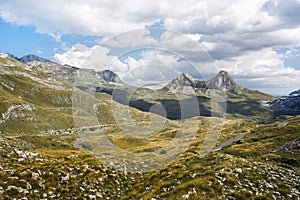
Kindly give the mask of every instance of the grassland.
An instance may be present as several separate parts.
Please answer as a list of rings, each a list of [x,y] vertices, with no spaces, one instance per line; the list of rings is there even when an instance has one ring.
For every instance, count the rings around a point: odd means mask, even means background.
[[[88,149],[81,151],[73,147],[78,135],[64,133],[54,136],[38,136],[34,135],[12,136],[1,136],[1,177],[0,188],[2,199],[8,199],[15,197],[26,197],[34,199],[47,198],[53,199],[62,198],[84,198],[141,199],[227,199],[231,198],[240,199],[297,199],[299,195],[299,155],[299,149],[285,150],[279,150],[282,146],[294,140],[299,138],[300,128],[299,123],[300,117],[293,117],[286,119],[290,124],[281,128],[279,120],[269,124],[259,124],[249,123],[242,119],[227,119],[217,145],[244,132],[246,136],[240,141],[226,147],[219,151],[210,153],[203,157],[199,157],[198,153],[201,149],[203,138],[203,131],[207,130],[208,118],[204,118],[200,128],[189,148],[182,155],[172,162],[155,171],[149,172],[132,173],[125,170],[118,170],[112,165],[103,165],[101,159],[96,159]],[[115,144],[121,148],[134,150],[137,145],[140,150],[149,146],[142,140],[133,139],[127,135],[123,135],[121,140],[114,139]],[[176,126],[161,132],[152,138],[166,143],[172,137],[172,131]],[[113,132],[108,131],[108,135]]]
[[[187,120],[174,117],[178,109],[178,100],[185,101],[187,96],[178,97],[169,93],[166,89],[155,91],[144,89],[137,90],[131,97],[131,107],[112,100],[110,86],[106,86],[107,91],[98,92],[93,100],[96,106],[95,117],[74,114],[72,84],[63,79],[33,68],[28,69],[14,59],[0,59],[0,199],[152,199],[299,199],[300,165],[300,149],[297,145],[292,148],[283,148],[300,138],[300,116],[273,118],[271,111],[260,105],[259,101],[273,98],[262,93],[241,88],[233,88],[228,94],[227,113],[221,133],[216,135],[219,138],[210,138],[212,143],[217,146],[241,134],[246,134],[244,138],[214,152],[199,156],[204,147],[204,143],[213,118],[209,116],[190,116]],[[141,155],[137,158],[133,157],[135,162],[145,165],[146,161],[144,155],[156,155],[154,159],[171,158],[154,170],[131,170],[103,159],[103,155],[110,161],[110,155],[124,154],[125,155]],[[205,109],[210,110],[211,105],[208,92],[203,89],[196,92],[201,110]],[[158,103],[163,104],[172,115],[165,117],[160,113],[150,113],[141,106],[152,106]],[[111,143],[117,148],[100,152],[96,151],[101,141]],[[78,90],[78,96],[85,100],[89,100],[87,93]],[[95,119],[99,126],[83,127],[78,125],[94,123]],[[80,137],[84,140],[75,149],[74,144],[78,143]],[[179,154],[173,157],[170,152],[178,150]],[[50,86],[46,80],[56,83]],[[281,122],[288,122],[286,126],[281,126]],[[87,103],[82,106],[95,106]],[[115,113],[114,108],[120,111]]]

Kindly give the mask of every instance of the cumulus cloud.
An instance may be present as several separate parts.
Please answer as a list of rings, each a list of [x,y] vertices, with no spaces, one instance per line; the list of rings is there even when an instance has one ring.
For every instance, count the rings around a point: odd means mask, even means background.
[[[262,8],[262,10],[263,10],[267,11],[270,15],[280,19],[281,23],[282,23],[287,27],[292,27],[296,25],[299,25],[300,21],[300,11],[299,13],[300,7],[300,1],[294,0],[279,0],[277,1],[269,0],[265,2]]]
[[[42,1],[30,0],[24,1],[12,0],[1,3],[0,16],[6,21],[11,22],[17,25],[33,25],[37,27],[37,32],[53,34],[54,33],[69,34],[76,33],[88,35],[107,35],[116,34],[135,29],[142,28],[146,25],[154,23],[163,17],[159,15],[160,4],[156,4],[151,1],[143,1],[143,3],[132,1],[129,2],[116,0],[114,1],[96,1],[92,0],[80,1],[81,0],[67,1],[56,0],[48,1]],[[153,13],[157,13],[154,16]]]
[[[178,75],[183,72],[178,70],[179,65],[185,65],[188,70],[188,64],[181,61],[179,61],[179,57],[173,54],[160,50],[142,50],[139,60],[132,57],[128,57],[124,62],[129,65],[130,70],[122,77],[126,81],[131,82],[135,85],[149,85],[159,87],[165,86],[167,84],[174,78],[178,76]]]
[[[154,23],[162,21],[165,28],[181,32],[190,36],[197,36],[199,41],[205,45],[215,45],[211,52],[213,58],[218,59],[229,57],[248,50],[259,50],[270,46],[292,44],[299,41],[299,37],[289,37],[291,32],[295,36],[299,31],[300,17],[299,13],[300,3],[296,0],[255,0],[251,1],[237,0],[214,1],[202,0],[188,0],[184,3],[178,0],[170,1],[149,0],[137,1],[121,1],[117,0],[109,1],[96,1],[92,0],[82,1],[77,0],[73,1],[68,1],[54,0],[45,2],[43,1],[29,0],[25,1],[12,0],[3,2],[0,9],[0,17],[6,21],[19,25],[35,25],[37,32],[46,33],[52,36],[59,42],[61,35],[76,33],[76,34],[106,36],[110,37],[114,35],[138,29],[141,29]],[[114,45],[129,45],[138,46],[137,42],[145,42],[142,44],[154,43],[153,39],[145,32],[140,32],[139,35],[126,34],[121,37],[136,37],[136,40],[130,40],[130,44],[125,43],[123,38],[116,38]],[[224,47],[229,50],[222,54]]]
[[[94,70],[99,71],[104,70],[109,68],[110,69],[117,73],[121,73],[128,70],[128,66],[120,61],[117,56],[109,55],[110,50],[109,48],[97,45],[90,48],[82,44],[76,44],[69,49],[65,52],[61,54],[58,54],[58,53],[54,55],[55,60],[59,62],[60,63],[83,68],[96,69]]]
[[[84,68],[90,68],[99,71],[106,69],[109,69],[117,73],[124,82],[137,86],[145,86],[153,88],[158,88],[166,85],[174,78],[184,72],[194,75],[199,75],[199,73],[195,67],[185,60],[180,58],[179,56],[171,52],[160,49],[140,49],[139,52],[134,52],[133,56],[129,53],[122,62],[119,57],[110,54],[110,49],[99,45],[90,48],[81,44],[76,44],[64,53],[60,54],[55,54],[55,58],[59,63],[72,65]],[[134,58],[134,56],[138,56],[140,58]]]
[[[156,38],[150,36],[148,30],[137,30],[136,33],[132,32],[117,36],[99,45],[89,48],[81,44],[77,44],[62,54],[55,54],[55,58],[59,63],[79,66],[77,67],[93,68],[98,70],[106,68],[118,73],[123,80],[127,79],[132,81],[135,79],[141,81],[149,81],[151,78],[155,82],[165,83],[170,81],[181,73],[187,73],[197,78],[204,77],[208,75],[214,75],[218,72],[216,68],[206,51],[196,42],[190,39],[185,35],[170,31],[166,31]],[[163,75],[160,71],[164,71]]]
[[[147,46],[147,47],[155,45],[157,41],[150,35],[150,31],[146,29],[137,29],[137,30],[126,32],[122,34],[116,35],[115,37],[111,38],[107,38],[105,42],[105,39],[103,42],[105,46],[116,47],[123,48],[140,47]]]
[[[265,48],[264,50],[258,51],[243,54],[243,55],[235,57],[229,60],[224,60],[216,61],[216,65],[220,66],[220,68],[227,71],[242,85],[246,85],[252,89],[258,89],[265,92],[272,94],[278,94],[278,92],[283,94],[287,94],[291,91],[295,90],[299,88],[300,82],[300,71],[293,68],[284,66],[284,63],[282,59],[284,56],[283,54],[279,54],[270,48]]]
[[[284,59],[288,57],[288,51],[285,56],[274,51],[274,47],[295,49],[300,46],[300,4],[299,0],[254,0],[250,1],[238,0],[211,1],[207,0],[187,0],[183,2],[178,0],[170,1],[153,0],[131,1],[109,0],[102,1],[88,0],[60,1],[62,0],[43,1],[29,0],[25,1],[11,0],[1,2],[0,16],[3,20],[16,25],[32,25],[36,27],[36,32],[47,33],[60,42],[63,35],[70,34],[76,34],[100,36],[106,38],[114,37],[104,44],[89,48],[83,45],[78,44],[62,53],[54,56],[57,61],[77,66],[90,65],[87,67],[101,69],[109,63],[114,62],[109,66],[117,72],[125,72],[139,65],[148,66],[150,58],[155,60],[155,66],[164,65],[168,62],[175,65],[181,62],[162,52],[143,54],[140,59],[132,57],[122,61],[118,58],[119,54],[129,49],[149,46],[170,51],[182,58],[189,60],[196,66],[200,66],[208,71],[212,69],[210,57],[215,60],[218,66],[222,66],[242,81],[244,85],[254,88],[259,87],[264,91],[271,91],[278,82],[272,80],[294,82],[277,89],[278,92],[283,92],[285,86],[288,91],[298,84],[299,70],[284,65]],[[177,34],[170,32],[154,33],[144,28],[152,25],[158,22],[166,29],[177,31],[184,34]],[[93,59],[87,59],[93,53],[98,55]],[[185,66],[181,65],[183,71]],[[167,62],[162,62],[162,58]]]

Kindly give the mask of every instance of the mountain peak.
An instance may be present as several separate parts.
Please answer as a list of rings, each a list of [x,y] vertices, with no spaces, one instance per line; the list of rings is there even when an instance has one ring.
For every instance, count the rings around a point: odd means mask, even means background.
[[[229,73],[227,71],[221,70],[220,70],[217,75],[218,76],[229,76]]]
[[[108,82],[118,83],[122,83],[122,82],[118,75],[113,72],[114,71],[108,70],[105,70],[97,72],[99,76],[103,79]]]
[[[191,81],[195,81],[193,77],[190,75],[186,73],[183,73],[179,76],[181,77]]]
[[[221,88],[227,89],[228,87],[235,86],[237,85],[231,77],[228,72],[221,70],[216,76],[208,81],[207,80],[207,84],[208,88],[215,89],[223,89]]]
[[[196,83],[195,85],[195,81],[194,79],[191,75],[184,73],[183,73],[176,78],[171,81],[171,85],[176,86],[190,86],[195,87]]]
[[[179,76],[176,78],[172,80],[171,85],[176,86],[190,86],[194,88],[200,88],[219,89],[226,89],[229,87],[233,87],[237,85],[231,77],[228,72],[222,70],[220,71],[219,71],[217,75],[211,79],[206,81],[195,80],[191,75],[184,73],[183,73]]]
[[[18,60],[20,60],[20,62],[25,63],[34,61],[45,62],[51,62],[50,60],[43,58],[40,57],[32,54],[31,54],[24,56]]]

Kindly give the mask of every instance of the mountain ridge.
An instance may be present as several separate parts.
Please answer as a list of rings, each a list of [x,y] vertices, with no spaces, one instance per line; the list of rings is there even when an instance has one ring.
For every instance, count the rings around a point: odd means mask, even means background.
[[[42,58],[33,54],[29,54],[29,55],[24,56],[18,59],[20,62],[25,63],[34,61],[45,62],[53,62],[47,59],[43,58]]]
[[[179,87],[190,86],[195,89],[209,89],[226,90],[231,87],[233,88],[237,86],[242,87],[237,84],[229,74],[229,73],[223,70],[220,70],[217,75],[212,78],[208,80],[197,80],[192,76],[190,74],[184,73],[173,79],[169,81],[171,82],[167,86],[171,91],[175,91]],[[76,77],[76,71],[85,69],[77,68],[76,66],[62,65],[41,57],[31,54],[18,58],[11,54],[5,52],[0,54],[6,54],[15,59],[25,64],[31,68],[33,67],[37,69],[60,77],[74,83]],[[104,69],[106,70],[96,71],[99,76],[103,81],[113,83],[124,84],[124,82],[120,79],[119,75],[108,69]]]

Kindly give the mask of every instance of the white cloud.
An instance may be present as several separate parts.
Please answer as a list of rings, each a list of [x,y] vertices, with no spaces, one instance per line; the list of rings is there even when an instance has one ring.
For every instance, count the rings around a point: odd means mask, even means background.
[[[199,40],[205,44],[216,44],[216,49],[222,49],[217,46],[233,46],[234,52],[228,53],[217,51],[217,57],[213,55],[214,51],[211,52],[213,58],[225,58],[229,56],[233,56],[248,50],[259,50],[263,48],[278,45],[286,45],[286,43],[293,45],[299,44],[299,25],[300,25],[298,8],[300,7],[300,2],[296,0],[254,0],[250,1],[240,0],[211,1],[207,0],[187,0],[184,2],[177,0],[171,1],[149,0],[137,1],[121,1],[117,0],[105,1],[85,0],[64,1],[58,0],[44,1],[29,0],[25,1],[11,0],[1,4],[0,16],[6,21],[19,25],[34,25],[39,33],[47,33],[59,41],[62,35],[73,33],[87,35],[110,36],[138,29],[140,29],[159,21],[163,21],[165,28],[177,31],[182,32]],[[124,35],[121,37],[130,38],[131,44],[124,43],[124,38],[116,38],[115,45],[122,40],[122,45],[130,45],[135,46],[140,45],[141,41],[145,44],[152,43],[153,39],[150,37],[145,37],[148,33],[141,32],[135,40],[131,40],[132,34]],[[144,40],[139,40],[142,36]]]
[[[299,88],[300,82],[300,70],[297,70],[291,67],[285,67],[282,59],[285,55],[279,54],[270,48],[267,48],[260,51],[246,53],[240,56],[235,57],[230,60],[222,60],[216,61],[216,65],[217,65],[222,69],[228,71],[240,84],[248,87],[252,89],[258,89],[264,92],[272,94],[287,94],[291,91],[295,90]]]
[[[75,33],[108,35],[117,34],[131,30],[141,28],[164,19],[165,27],[174,30],[189,33],[212,33],[228,31],[232,29],[252,30],[256,27],[264,26],[264,22],[270,23],[270,20],[275,20],[274,23],[278,22],[276,16],[265,15],[268,10],[261,10],[260,7],[262,7],[266,0],[258,0],[248,1],[240,0],[236,1],[228,0],[224,1],[188,0],[184,2],[178,0],[170,1],[151,0],[135,1],[121,1],[117,0],[107,1],[97,1],[93,0],[79,1],[81,0],[68,1],[54,0],[45,2],[45,1],[28,0],[26,1],[10,0],[2,4],[0,9],[2,18],[10,22],[21,25],[36,25],[38,32],[49,33],[61,32],[63,34]]]
[[[90,35],[107,35],[116,34],[135,29],[140,28],[153,23],[161,19],[159,12],[160,8],[160,4],[156,4],[149,1],[144,1],[143,3],[131,1],[100,1],[90,0],[82,1],[78,0],[70,1],[53,0],[49,1],[42,1],[30,0],[24,1],[12,0],[1,3],[0,14],[1,18],[9,22],[19,25],[33,25],[37,27],[37,32],[46,33],[54,33],[69,34],[76,33]],[[157,13],[154,16],[153,13]]]
[[[141,85],[145,84],[158,85],[163,86],[170,82],[173,78],[177,77],[181,72],[176,69],[180,62],[177,60],[179,59],[176,55],[170,54],[166,52],[158,50],[145,50],[141,52],[141,58],[137,59],[131,58],[133,57],[128,57],[124,62],[129,65],[130,70],[123,76],[124,80],[132,81],[133,82],[137,81]]]
[[[111,62],[115,61],[111,67],[117,72],[124,72],[130,67],[141,65],[148,66],[150,58],[154,60],[157,66],[169,64],[174,64],[172,56],[161,52],[156,55],[146,54],[140,59],[128,59],[127,63],[123,63],[118,59],[118,55],[112,55],[113,47],[122,48],[135,48],[149,46],[167,50],[198,65],[207,70],[212,68],[205,50],[215,60],[218,65],[222,65],[238,78],[243,77],[245,86],[254,88],[258,86],[265,91],[271,91],[279,83],[273,80],[288,81],[286,85],[273,90],[284,91],[284,87],[289,90],[299,84],[299,71],[284,65],[284,59],[288,57],[288,53],[284,56],[274,52],[274,47],[296,48],[300,46],[300,16],[299,12],[300,4],[299,0],[254,0],[250,1],[238,0],[211,1],[207,0],[187,0],[183,2],[178,0],[171,1],[151,0],[134,1],[108,0],[100,1],[92,0],[80,1],[82,0],[64,1],[59,0],[45,1],[28,0],[26,1],[10,0],[1,3],[0,12],[0,17],[6,21],[16,25],[34,25],[37,32],[49,34],[58,41],[62,41],[62,36],[68,34],[96,35],[111,38],[112,34],[117,36],[112,39],[109,39],[105,46],[97,46],[90,48],[77,44],[62,54],[55,54],[55,60],[77,66],[89,65],[89,68],[103,68]],[[162,20],[165,28],[184,33],[179,35],[171,32],[164,32],[159,38],[155,38],[151,31],[140,29]],[[91,53],[98,56],[88,59]],[[126,32],[125,34],[117,35]]]
[[[56,54],[55,57],[59,62],[77,66],[82,66],[88,68],[93,68],[99,71],[105,69],[109,69],[117,73],[126,83],[138,86],[148,86],[153,88],[162,87],[168,83],[182,72],[192,74],[193,76],[202,75],[202,72],[207,71],[211,68],[211,63],[199,63],[195,67],[171,52],[157,49],[151,50],[142,50],[140,58],[136,59],[129,56],[125,61],[121,62],[117,56],[109,55],[109,49],[101,46],[96,46],[89,48],[80,44],[75,45],[66,52],[62,54]],[[252,51],[239,56],[234,57],[229,60],[219,60],[215,61],[216,66],[221,70],[226,70],[242,85],[254,89],[258,89],[264,92],[275,94],[286,94],[300,87],[300,71],[290,67],[285,67],[282,59],[285,55],[279,54],[270,48],[267,48],[260,51]],[[201,68],[196,67],[201,66]]]
[[[154,88],[165,86],[167,84],[174,78],[184,72],[200,77],[202,71],[201,71],[187,61],[172,52],[161,49],[141,49],[133,55],[141,54],[136,58],[132,57],[130,53],[122,63],[118,57],[110,54],[110,49],[102,46],[96,46],[89,48],[81,44],[76,44],[64,53],[60,54],[55,54],[55,59],[62,64],[67,64],[75,66],[94,69],[98,71],[108,69],[113,71],[118,74],[123,81],[129,84],[140,86],[145,85]]]
[[[135,47],[148,46],[155,45],[155,44],[157,41],[150,35],[150,31],[146,29],[139,29],[137,30],[131,31],[123,33],[124,34],[116,35],[115,37],[111,38],[107,38],[106,41],[103,41],[104,44],[108,46],[115,47],[122,47],[126,48]]]
[[[84,45],[80,44],[76,44],[69,49],[65,52],[61,54],[58,54],[58,53],[54,55],[55,60],[62,64],[67,64],[78,67],[85,68],[94,69],[98,71],[104,70],[109,68],[110,69],[117,73],[127,71],[128,67],[128,66],[120,61],[117,56],[109,55],[110,50],[108,48],[100,46],[94,46],[90,48]]]

